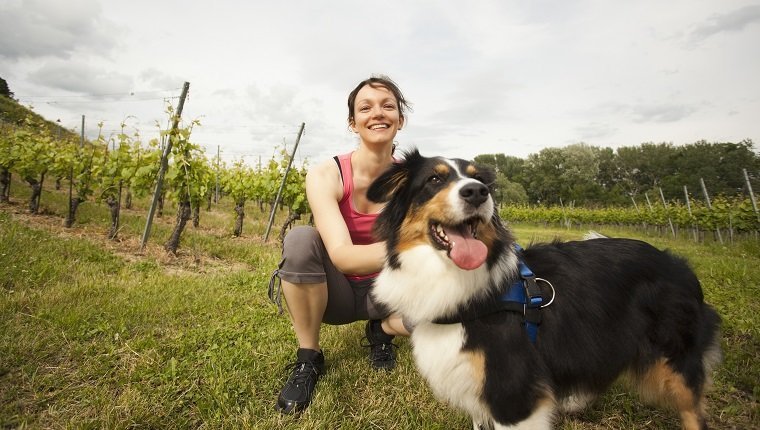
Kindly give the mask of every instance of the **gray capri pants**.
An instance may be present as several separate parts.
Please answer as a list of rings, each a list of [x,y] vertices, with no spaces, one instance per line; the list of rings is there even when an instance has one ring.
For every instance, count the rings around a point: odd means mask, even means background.
[[[355,281],[350,280],[336,268],[330,259],[323,242],[316,228],[309,226],[296,226],[284,238],[282,249],[282,259],[277,270],[273,273],[269,287],[270,298],[281,307],[281,287],[275,288],[276,278],[297,284],[326,282],[328,290],[327,308],[321,322],[334,325],[347,324],[355,321],[373,319],[383,319],[391,314],[382,304],[374,302],[369,292],[373,286],[374,279]]]

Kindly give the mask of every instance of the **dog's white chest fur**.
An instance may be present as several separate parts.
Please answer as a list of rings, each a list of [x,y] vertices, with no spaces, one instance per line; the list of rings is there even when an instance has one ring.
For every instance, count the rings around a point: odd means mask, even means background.
[[[489,415],[485,406],[481,400],[483,368],[478,368],[477,358],[470,353],[462,351],[464,340],[465,332],[461,324],[441,324],[423,323],[416,327],[412,335],[413,352],[418,369],[438,398],[466,411],[475,419],[485,420]]]

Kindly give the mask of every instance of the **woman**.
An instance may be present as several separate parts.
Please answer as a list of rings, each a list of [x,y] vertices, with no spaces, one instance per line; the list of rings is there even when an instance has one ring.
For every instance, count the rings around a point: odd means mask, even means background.
[[[373,301],[368,293],[385,260],[385,244],[373,241],[371,227],[382,205],[367,200],[366,192],[370,184],[393,163],[394,138],[405,122],[408,105],[397,85],[386,76],[365,79],[348,96],[348,121],[350,129],[359,136],[359,145],[355,150],[326,161],[311,169],[306,178],[306,193],[314,218],[315,227],[302,226],[292,229],[283,242],[283,259],[277,272],[299,346],[291,373],[278,398],[276,408],[283,413],[300,412],[309,405],[318,379],[324,371],[324,359],[319,340],[321,323],[344,324],[360,320],[368,320],[365,330],[373,368],[390,370],[396,365],[392,342],[395,335],[409,336],[409,332],[399,317],[391,314]]]

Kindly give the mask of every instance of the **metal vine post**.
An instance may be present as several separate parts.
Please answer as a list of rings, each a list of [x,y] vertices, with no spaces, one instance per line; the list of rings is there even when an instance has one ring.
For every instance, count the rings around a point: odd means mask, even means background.
[[[145,227],[140,246],[140,250],[142,251],[149,237],[153,219],[158,202],[161,194],[165,172],[168,166],[168,158],[171,152],[172,143],[171,139],[167,139],[167,143],[164,149],[161,160],[154,194],[147,218]],[[186,98],[189,88],[189,82],[185,82],[179,100],[176,114],[173,120],[171,131],[172,135],[177,130]]]
[[[264,242],[266,242],[270,233],[272,227],[277,206],[281,197],[282,191],[286,183],[287,177],[290,170],[299,143],[303,132],[304,131],[305,123],[302,123],[297,137],[293,151],[291,155],[284,175],[276,196],[275,201],[272,207],[268,224],[265,234]]]

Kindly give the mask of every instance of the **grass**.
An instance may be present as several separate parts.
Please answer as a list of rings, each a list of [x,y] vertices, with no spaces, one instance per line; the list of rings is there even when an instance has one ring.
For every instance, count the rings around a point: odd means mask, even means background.
[[[400,339],[399,367],[389,374],[370,371],[361,342],[363,323],[323,327],[323,344],[328,360],[328,372],[321,381],[312,406],[299,417],[282,417],[272,407],[295,351],[295,339],[286,316],[280,316],[266,297],[267,282],[280,257],[276,239],[265,244],[262,238],[268,215],[249,207],[242,238],[231,238],[233,212],[227,202],[201,215],[201,228],[187,227],[178,256],[167,256],[161,249],[173,226],[173,209],[156,222],[148,248],[139,252],[146,202],[123,214],[119,243],[105,239],[109,215],[103,204],[84,203],[74,229],[62,228],[66,196],[50,189],[41,197],[45,216],[26,215],[25,187],[14,182],[12,204],[0,206],[0,428],[159,428],[432,429],[470,428],[468,417],[436,401],[414,368],[407,339]],[[725,247],[649,236],[648,241],[688,257],[703,282],[706,297],[723,315],[724,364],[715,371],[715,387],[708,397],[710,422],[715,429],[760,429],[759,395],[760,365],[760,244],[747,242]],[[642,429],[679,428],[675,413],[645,406],[617,385],[589,410],[576,417],[561,417],[557,429]],[[582,231],[521,225],[513,226],[521,243],[582,236]],[[631,231],[603,229],[603,234],[633,236]]]

